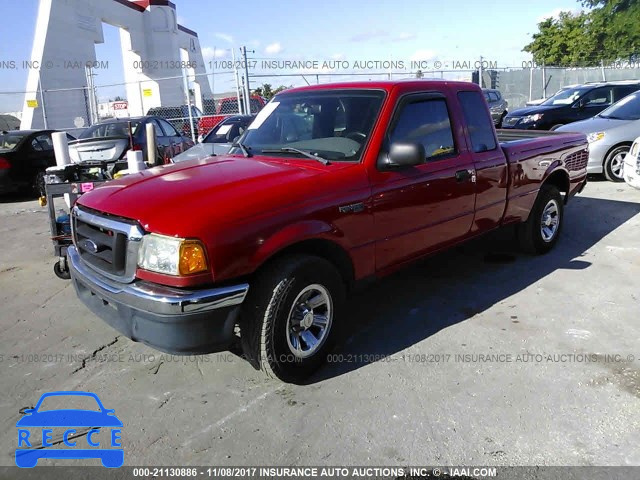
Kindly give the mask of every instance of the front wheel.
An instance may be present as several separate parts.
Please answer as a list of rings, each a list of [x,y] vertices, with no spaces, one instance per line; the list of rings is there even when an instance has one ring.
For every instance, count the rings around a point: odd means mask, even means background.
[[[533,208],[527,221],[517,226],[517,235],[521,247],[525,252],[535,254],[545,254],[553,248],[557,241],[561,230],[563,218],[563,200],[559,190],[554,185],[543,185],[539,193]]]
[[[261,368],[269,377],[276,377],[285,382],[301,383],[323,364],[337,337],[339,326],[339,318],[345,298],[345,288],[342,278],[334,266],[322,258],[304,255],[287,256],[274,263],[258,275],[243,307],[240,320],[240,330],[243,353],[255,368]]]
[[[624,168],[624,159],[631,147],[626,145],[617,147],[608,154],[604,162],[604,173],[607,180],[614,182],[623,182],[624,178],[623,174]]]

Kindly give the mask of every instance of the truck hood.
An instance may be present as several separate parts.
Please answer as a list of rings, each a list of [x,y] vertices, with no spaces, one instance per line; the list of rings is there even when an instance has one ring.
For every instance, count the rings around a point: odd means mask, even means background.
[[[631,120],[609,119],[596,116],[594,117],[580,121],[571,123],[558,128],[557,131],[570,132],[575,132],[587,134],[602,131],[606,131],[623,126],[633,121]]]
[[[564,105],[559,105],[555,106],[533,106],[514,110],[508,113],[507,117],[521,117],[535,114],[540,113],[544,113],[548,111],[555,110],[559,108],[566,106]]]
[[[328,187],[317,181],[329,168],[344,168],[344,164],[334,164],[327,166],[307,161],[291,161],[262,157],[247,158],[226,156],[186,161],[179,164],[157,167],[112,181],[80,197],[77,204],[105,213],[138,221],[144,229],[151,232],[173,236],[193,236],[195,231],[238,221],[269,211],[275,211],[290,205],[299,204],[302,199],[323,195]]]

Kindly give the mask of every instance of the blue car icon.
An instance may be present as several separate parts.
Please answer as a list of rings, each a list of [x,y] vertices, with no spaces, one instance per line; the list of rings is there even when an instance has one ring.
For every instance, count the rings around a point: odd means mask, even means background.
[[[120,435],[123,424],[115,415],[114,410],[105,409],[99,398],[95,393],[75,391],[62,391],[43,394],[34,408],[25,410],[25,415],[15,424],[18,429],[18,447],[15,452],[15,459],[17,467],[26,468],[34,468],[40,458],[65,459],[77,459],[100,458],[103,466],[109,468],[117,468],[123,465],[124,459],[123,449],[120,442]],[[99,411],[76,409],[63,409],[38,411],[46,398],[58,396],[83,396],[93,398],[99,407]],[[65,449],[47,448],[55,445],[51,441],[52,428],[65,427],[62,442],[56,440],[56,444],[63,443],[69,448]],[[85,432],[89,446],[96,448],[75,448],[78,437],[83,436]],[[42,427],[42,433],[41,444],[32,434],[36,432],[28,429]],[[99,429],[106,428],[111,429],[108,435]],[[76,428],[83,429],[79,433]]]

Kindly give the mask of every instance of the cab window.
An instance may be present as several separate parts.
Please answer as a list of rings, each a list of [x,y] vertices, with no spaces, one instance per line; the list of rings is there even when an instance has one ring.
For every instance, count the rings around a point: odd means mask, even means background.
[[[420,143],[424,146],[426,153],[426,161],[433,161],[444,157],[448,157],[456,153],[450,119],[445,99],[431,99],[408,103],[403,107],[390,135],[390,143],[400,142],[411,143]]]

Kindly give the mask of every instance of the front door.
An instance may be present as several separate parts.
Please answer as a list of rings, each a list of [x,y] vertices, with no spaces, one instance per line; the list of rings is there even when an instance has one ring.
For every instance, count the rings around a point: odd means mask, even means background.
[[[461,124],[452,120],[448,99],[441,93],[409,95],[402,99],[387,136],[387,145],[397,142],[422,143],[426,152],[425,162],[417,166],[376,172],[372,180],[374,219],[377,233],[376,244],[376,269],[382,270],[453,243],[469,234],[474,214],[475,190],[475,173],[472,158],[468,152],[460,129],[453,130],[452,125]]]

